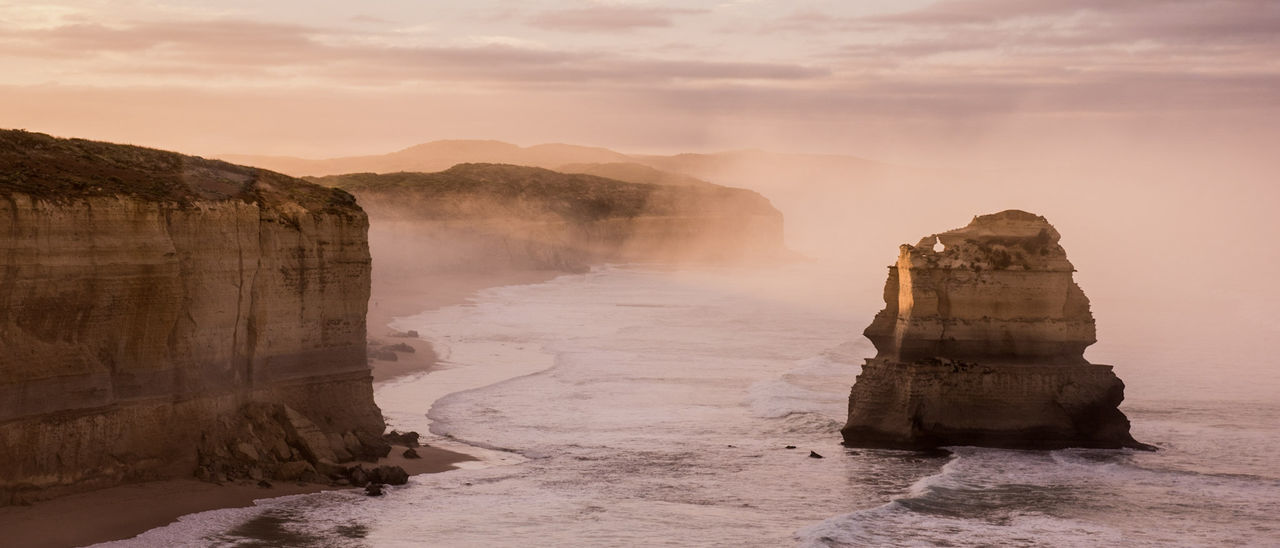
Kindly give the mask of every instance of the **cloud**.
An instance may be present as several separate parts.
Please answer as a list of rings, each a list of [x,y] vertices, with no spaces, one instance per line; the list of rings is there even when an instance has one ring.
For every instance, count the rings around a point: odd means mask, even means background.
[[[273,24],[243,21],[200,21],[188,22],[140,23],[122,26],[110,26],[89,23],[59,26],[45,29],[0,31],[0,51],[16,56],[59,57],[70,55],[91,56],[107,54],[152,54],[162,57],[199,57],[207,61],[217,61],[221,59],[253,57],[264,60],[294,58],[318,51],[318,45],[312,36],[320,31],[297,25]]]
[[[375,16],[366,14],[358,14],[348,18],[348,21],[356,23],[378,25],[388,25],[394,23],[390,20]]]
[[[619,6],[596,6],[595,7],[541,12],[527,20],[533,26],[545,29],[572,32],[611,32],[632,30],[641,28],[664,27],[673,26],[676,16],[702,14],[709,11],[698,9],[650,8]]]
[[[988,44],[1028,46],[1075,46],[1096,47],[1121,43],[1190,44],[1213,48],[1229,44],[1274,45],[1280,42],[1280,4],[1271,0],[1151,0],[1140,2],[1104,0],[953,0],[938,2],[916,10],[862,17],[842,16],[819,11],[798,11],[765,24],[758,29],[763,32],[803,34],[845,33],[884,45],[891,52],[898,43],[915,44],[934,42],[944,45],[964,36],[983,36]]]
[[[1280,4],[1270,0],[1150,0],[1139,2],[1104,0],[1043,0],[1032,2],[1016,0],[955,0],[939,2],[917,10],[844,21],[864,29],[951,33],[979,29],[999,35],[1016,37],[1020,42],[1032,44],[1061,44],[1064,34],[1073,35],[1077,45],[1096,45],[1124,42],[1146,41],[1163,44],[1190,43],[1212,46],[1225,42],[1269,42],[1273,44],[1280,40]]]
[[[821,78],[831,74],[826,69],[795,64],[723,61],[673,60],[527,46],[511,41],[449,46],[396,45],[395,36],[370,35],[297,25],[222,20],[216,21],[154,22],[115,26],[80,24],[41,29],[0,31],[0,55],[41,59],[81,60],[92,65],[92,73],[109,73],[113,79],[133,73],[144,79],[169,72],[186,77],[202,71],[210,77],[301,78],[363,86],[372,86],[431,81],[522,82],[577,84],[717,80],[799,80]]]
[[[931,123],[948,121],[979,121],[1026,115],[1052,117],[1068,115],[1110,117],[1158,117],[1166,113],[1200,113],[1259,110],[1280,113],[1279,75],[1262,71],[1245,74],[1213,75],[1187,74],[1174,69],[1136,73],[1120,71],[1079,74],[1066,78],[1007,79],[958,75],[942,80],[924,77],[854,81],[824,88],[798,89],[750,86],[731,83],[693,88],[650,88],[631,91],[639,97],[646,97],[665,108],[695,116],[735,116],[749,113],[752,117],[797,120],[842,120],[849,123],[871,120],[924,121]]]
[[[800,11],[769,23],[760,30],[791,36],[843,36],[839,44],[821,56],[851,92],[892,112],[917,110],[952,116],[1001,111],[1117,113],[1186,108],[1213,110],[1276,107],[1280,94],[1274,86],[1280,75],[1280,4],[1269,0],[1153,0],[1146,2],[1118,2],[1107,0],[954,0],[900,13],[855,17],[826,12]]]
[[[864,18],[865,21],[887,23],[926,24],[981,24],[1022,17],[1069,15],[1088,10],[1101,10],[1115,11],[1131,9],[1136,3],[1119,0],[1044,0],[1030,1],[1008,0],[944,0],[910,11]],[[1149,0],[1148,5],[1154,5],[1177,3],[1186,0]]]
[[[436,32],[412,32],[376,25],[332,27],[226,19],[62,23],[41,28],[0,26],[1,83],[118,87],[236,87],[278,90],[332,88],[372,94],[401,90],[447,89],[495,99],[542,93],[623,97],[622,104],[651,106],[659,111],[721,116],[845,120],[894,118],[966,120],[1020,113],[1035,116],[1145,114],[1189,109],[1217,112],[1280,108],[1280,32],[1280,3],[1249,0],[1118,2],[956,0],[897,14],[856,17],[833,12],[803,11],[754,25],[723,25],[736,33],[715,34],[715,47],[699,41],[643,45],[647,34],[617,39],[618,48],[590,48],[597,38],[536,33],[537,42],[519,33],[519,18],[444,39]],[[535,17],[559,30],[630,29],[666,25],[697,10],[602,7],[543,13]],[[771,48],[780,44],[803,44],[803,49]]]

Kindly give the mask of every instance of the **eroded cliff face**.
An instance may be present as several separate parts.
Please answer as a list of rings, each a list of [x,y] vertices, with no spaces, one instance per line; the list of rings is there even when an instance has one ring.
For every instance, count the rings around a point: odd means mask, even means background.
[[[582,174],[567,174],[538,168],[491,164],[463,164],[439,173],[354,174],[321,178],[316,181],[352,191],[370,216],[377,275],[409,276],[415,273],[505,269],[544,269],[578,271],[597,263],[645,261],[676,262],[730,262],[771,260],[785,255],[781,215],[765,198],[753,192],[709,184],[678,186],[627,182]]]
[[[366,217],[348,194],[263,171],[141,148],[54,138],[22,132],[0,132],[0,373],[0,505],[132,480],[190,475],[198,469],[210,480],[253,473],[269,477],[290,461],[316,461],[306,454],[320,452],[334,460],[377,453],[384,424],[374,401],[365,353],[365,324],[370,268]],[[275,437],[238,430],[263,405],[276,411],[291,434]],[[230,450],[242,445],[259,449],[275,444],[275,455],[249,459]],[[291,412],[303,431],[310,422],[323,437],[306,439],[288,419]]]
[[[1012,210],[976,218],[966,227],[927,237],[914,246],[903,245],[885,287],[885,306],[864,333],[876,346],[878,356],[867,361],[851,392],[848,422],[842,431],[846,444],[854,446],[909,448],[967,445],[1026,448],[1089,447],[1146,447],[1130,437],[1128,420],[1118,409],[1125,387],[1109,366],[1088,364],[1082,351],[1095,341],[1095,326],[1086,296],[1072,279],[1073,268],[1059,242],[1060,235],[1043,217]]]
[[[568,221],[561,219],[516,219],[454,221],[395,219],[403,210],[389,211],[370,204],[371,225],[370,238],[379,275],[396,278],[411,277],[416,274],[505,270],[556,270],[568,272],[586,271],[592,264],[635,262],[687,262],[710,263],[769,260],[783,255],[780,219],[765,216],[733,219],[715,219],[703,217],[660,216],[584,221]]]

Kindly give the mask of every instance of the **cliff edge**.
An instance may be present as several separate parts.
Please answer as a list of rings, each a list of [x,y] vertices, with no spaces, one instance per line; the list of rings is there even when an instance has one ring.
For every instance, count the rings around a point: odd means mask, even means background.
[[[156,150],[15,131],[0,131],[0,400],[0,505],[131,481],[195,475],[216,481],[237,477],[307,479],[325,464],[385,454],[382,415],[374,403],[365,346],[365,316],[371,280],[366,217],[351,195],[267,171]]]
[[[915,449],[960,445],[1045,449],[1066,447],[1149,448],[1130,437],[1128,420],[1119,409],[1125,387],[1109,366],[1090,364],[1083,357],[1084,348],[1096,341],[1095,326],[1087,298],[1076,283],[1058,232],[1042,216],[1011,210],[975,218],[967,227],[925,237],[915,245],[902,245],[896,266],[891,266],[884,292],[886,305],[863,334],[874,343],[878,356],[868,360],[851,391],[848,422],[842,431],[846,446]]]
[[[361,173],[309,179],[352,192],[371,218],[370,240],[377,260],[375,276],[410,276],[427,272],[521,269],[579,271],[602,262],[723,262],[766,261],[788,256],[783,243],[782,216],[764,197],[754,192],[705,183],[674,185],[624,181],[587,174],[559,172],[541,168],[500,164],[461,164],[437,173]]]

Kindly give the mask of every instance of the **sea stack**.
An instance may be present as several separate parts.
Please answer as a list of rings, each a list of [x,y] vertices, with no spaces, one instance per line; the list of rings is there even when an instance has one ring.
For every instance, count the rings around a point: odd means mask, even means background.
[[[867,360],[851,391],[848,422],[841,431],[847,446],[911,449],[958,445],[1032,449],[1075,447],[1112,448],[1150,448],[1132,439],[1127,418],[1119,409],[1125,387],[1109,365],[1089,364],[1082,353],[1095,340],[1095,325],[1086,296],[1073,279],[1074,269],[1059,243],[1060,235],[1044,217],[1016,210],[975,217],[967,227],[925,237],[915,245],[901,245],[897,265],[891,266],[884,292],[886,305],[863,334],[875,344],[877,357]]]

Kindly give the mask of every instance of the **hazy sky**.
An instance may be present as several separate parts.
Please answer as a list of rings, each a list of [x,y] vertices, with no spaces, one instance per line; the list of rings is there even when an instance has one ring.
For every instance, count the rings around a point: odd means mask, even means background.
[[[954,167],[960,170],[922,170],[908,181],[861,177],[838,169],[742,173],[720,183],[760,187],[784,210],[793,244],[807,234],[856,264],[857,286],[876,292],[899,243],[964,224],[970,216],[1015,206],[1047,215],[1061,230],[1108,340],[1128,328],[1131,339],[1205,341],[1204,348],[1229,348],[1242,364],[1271,353],[1279,333],[1280,221],[1280,0],[1166,0],[588,1],[518,0],[338,2],[323,0],[0,0],[0,126],[137,144],[197,154],[284,154],[316,157],[387,152],[434,139],[493,138],[522,144],[564,142],[659,153],[756,147],[784,151],[848,154],[915,167]]]
[[[602,145],[632,151],[669,152],[758,146],[784,150],[846,153],[906,163],[999,162],[1063,147],[1104,151],[1120,146],[1214,147],[1263,154],[1280,134],[1280,6],[1276,0],[1193,0],[693,1],[394,1],[0,0],[0,126],[139,143],[197,153],[278,153],[316,156],[387,151],[441,138],[494,138],[525,144],[555,141]]]

